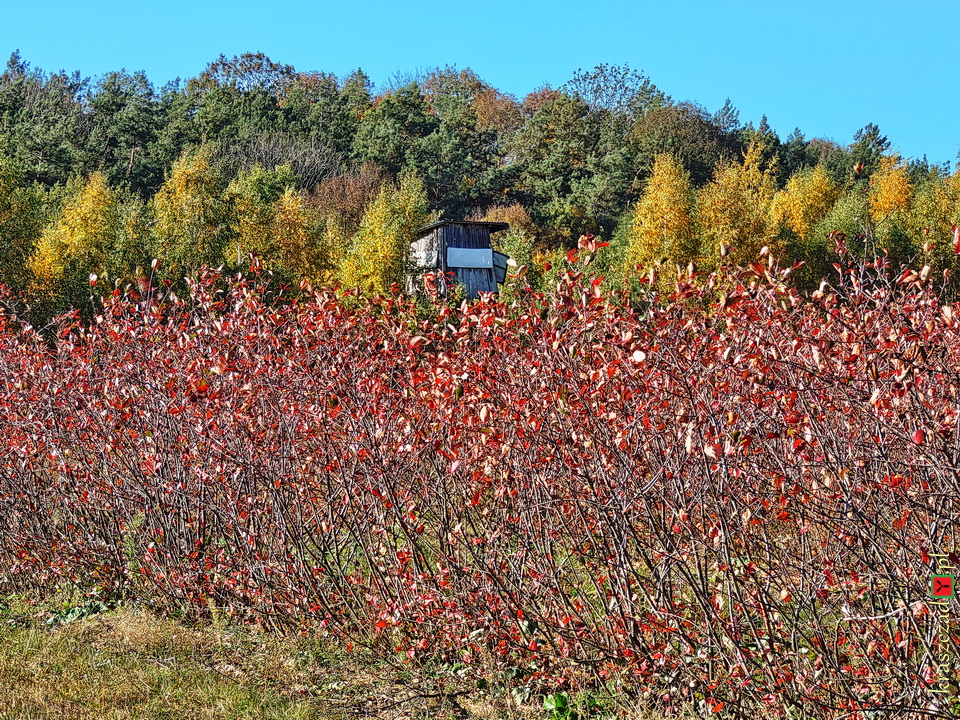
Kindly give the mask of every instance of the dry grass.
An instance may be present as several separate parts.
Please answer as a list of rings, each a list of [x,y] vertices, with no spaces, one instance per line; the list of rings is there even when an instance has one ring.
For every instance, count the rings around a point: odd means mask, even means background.
[[[133,609],[120,609],[61,624],[48,625],[47,618],[77,601],[33,603],[17,598],[0,598],[0,720],[216,720],[225,719],[343,720],[347,718],[373,718],[377,720],[522,720],[548,717],[537,698],[521,705],[507,693],[484,692],[449,670],[407,669],[358,653],[348,654],[310,639],[292,637],[283,639],[245,628],[196,628]],[[634,720],[653,720],[651,716],[620,707],[616,715]]]
[[[260,668],[258,654],[247,655],[202,633],[142,614],[121,611],[52,628],[33,622],[0,629],[0,672],[8,682],[0,683],[0,718],[61,718],[125,720],[129,718],[329,718],[309,699],[299,698],[296,683],[285,684],[269,653],[260,653],[267,662]]]
[[[347,654],[305,638],[278,638],[248,629],[194,628],[132,609],[116,610],[49,627],[46,621],[58,608],[11,598],[0,600],[0,720],[210,720],[229,719],[339,720],[347,718],[466,720],[473,718],[520,718],[531,714],[502,699],[488,699],[453,673],[429,673],[400,669],[357,653]]]

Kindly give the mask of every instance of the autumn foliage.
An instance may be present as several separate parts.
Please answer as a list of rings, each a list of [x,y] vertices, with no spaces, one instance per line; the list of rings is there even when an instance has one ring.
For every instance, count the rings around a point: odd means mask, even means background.
[[[109,297],[91,325],[63,316],[53,345],[6,311],[0,349],[0,592],[36,590],[65,583],[193,616],[217,612],[277,629],[325,632],[405,658],[457,660],[478,674],[509,668],[538,688],[608,686],[668,710],[689,701],[706,713],[766,712],[771,717],[852,718],[927,711],[946,718],[945,696],[935,695],[938,618],[926,595],[933,554],[955,547],[960,489],[957,473],[960,311],[939,301],[922,272],[887,278],[881,263],[848,269],[809,300],[798,295],[774,261],[697,277],[681,275],[669,291],[652,285],[629,305],[586,273],[597,243],[583,238],[549,298],[519,287],[510,305],[489,298],[456,310],[439,303],[426,313],[400,296],[359,297],[307,288],[299,300],[266,303],[258,281],[206,272],[183,299],[150,285]]]

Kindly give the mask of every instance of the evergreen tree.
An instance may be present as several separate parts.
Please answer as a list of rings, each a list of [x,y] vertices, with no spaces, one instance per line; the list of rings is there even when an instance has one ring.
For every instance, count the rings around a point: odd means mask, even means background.
[[[859,167],[859,175],[868,178],[879,168],[882,159],[889,149],[890,143],[886,136],[881,135],[878,126],[870,122],[854,134],[854,141],[849,150],[852,162],[855,167]]]
[[[355,138],[353,152],[358,163],[373,161],[395,176],[409,165],[410,157],[418,142],[435,131],[439,124],[438,118],[428,112],[428,104],[417,84],[410,84],[380,98],[373,108],[362,119]]]
[[[0,78],[0,138],[7,153],[24,169],[30,179],[49,185],[63,183],[82,166],[89,133],[89,122],[83,111],[82,99],[88,82],[77,73],[69,75],[63,72],[49,75],[32,68],[14,52]]]
[[[136,191],[151,194],[162,184],[164,169],[163,157],[155,152],[162,121],[162,110],[160,100],[152,85],[143,73],[113,72],[99,80],[89,94],[86,101],[90,109],[92,126],[87,151],[86,166],[105,173],[111,186],[125,185]]]

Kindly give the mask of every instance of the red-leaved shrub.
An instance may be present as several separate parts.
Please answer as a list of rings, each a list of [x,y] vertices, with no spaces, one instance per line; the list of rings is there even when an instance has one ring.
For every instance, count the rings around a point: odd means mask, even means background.
[[[0,591],[34,590],[67,582],[140,599],[164,610],[203,614],[212,606],[274,628],[318,629],[410,656],[453,659],[478,667],[534,667],[529,683],[572,688],[602,682],[669,707],[691,700],[706,709],[743,715],[763,706],[770,717],[861,718],[925,712],[946,717],[937,652],[958,650],[956,627],[947,649],[938,633],[948,618],[931,607],[927,592],[934,554],[953,551],[958,526],[960,310],[941,302],[917,274],[886,282],[882,268],[863,266],[808,300],[797,294],[777,267],[726,268],[707,279],[681,278],[671,297],[649,294],[630,305],[590,277],[571,252],[571,265],[550,297],[520,292],[509,306],[489,298],[455,311],[438,304],[429,316],[401,297],[362,299],[336,291],[309,292],[297,301],[266,303],[255,282],[206,274],[182,301],[169,294],[117,294],[90,326],[64,317],[53,345],[8,315],[0,340]]]

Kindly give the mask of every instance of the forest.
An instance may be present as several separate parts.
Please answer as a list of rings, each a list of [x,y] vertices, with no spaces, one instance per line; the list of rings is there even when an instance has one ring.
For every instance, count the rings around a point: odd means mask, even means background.
[[[84,622],[116,609],[284,638],[306,637],[437,681],[436,698],[482,693],[537,706],[550,720],[690,717],[837,720],[956,718],[960,712],[960,651],[955,597],[931,596],[931,576],[956,572],[960,484],[960,313],[952,274],[960,254],[960,172],[895,155],[877,126],[865,125],[847,146],[741,122],[730,102],[716,112],[669,98],[640,72],[604,64],[519,100],[454,67],[417,74],[375,94],[365,74],[302,73],[257,54],[217,59],[195,78],[156,90],[144,75],[115,72],[97,80],[34,70],[14,53],[0,82],[0,392],[0,634],[40,638],[5,608],[71,593],[52,621]],[[516,262],[500,292],[469,302],[399,292],[414,229],[439,218],[507,221],[493,242]],[[45,667],[16,657],[6,662],[32,682]]]
[[[765,121],[743,123],[730,101],[717,111],[671,99],[642,73],[624,66],[602,65],[578,72],[559,89],[543,86],[520,100],[486,83],[473,72],[449,67],[399,76],[377,93],[361,69],[343,78],[321,72],[302,72],[255,52],[213,61],[197,77],[156,88],[143,73],[113,72],[93,80],[65,72],[45,73],[14,53],[0,77],[0,281],[28,302],[33,318],[43,321],[71,307],[90,309],[100,297],[147,274],[176,283],[205,266],[235,271],[249,268],[251,254],[281,282],[307,281],[382,293],[401,278],[411,230],[432,220],[488,219],[510,222],[511,228],[494,241],[528,269],[531,284],[544,283],[543,271],[587,233],[612,243],[602,260],[606,283],[628,284],[653,268],[665,283],[692,262],[699,272],[716,269],[722,250],[746,264],[764,247],[786,261],[804,263],[793,279],[807,291],[828,274],[837,247],[867,256],[879,251],[899,265],[923,255],[938,278],[955,263],[953,228],[960,212],[960,178],[947,167],[891,154],[889,141],[873,123],[862,127],[849,145],[803,135],[799,128],[783,141]]]

